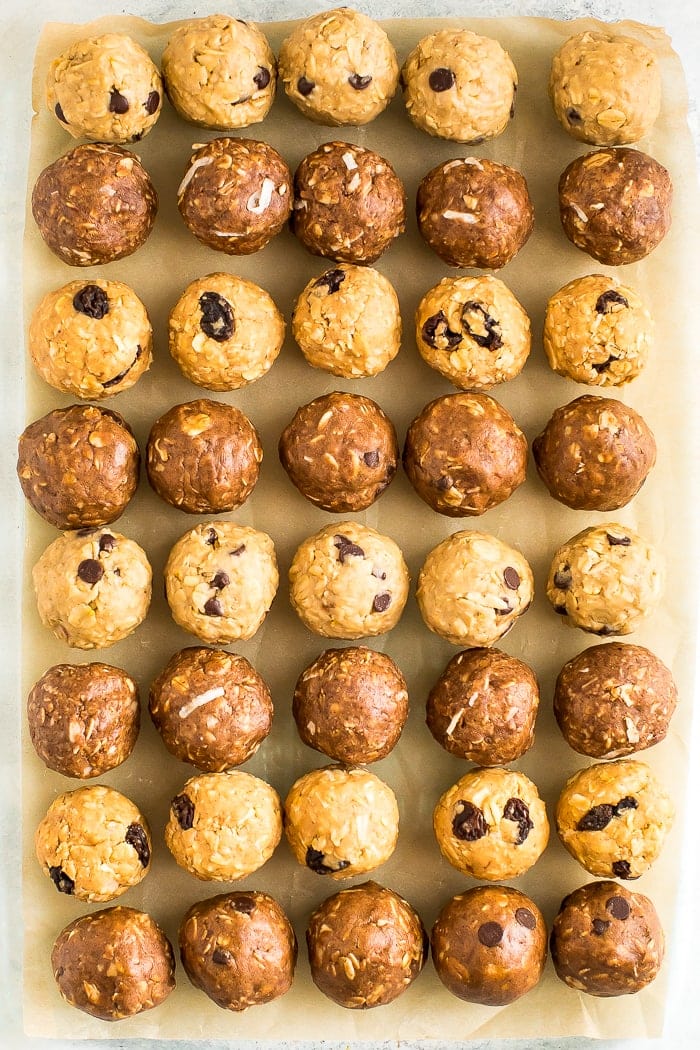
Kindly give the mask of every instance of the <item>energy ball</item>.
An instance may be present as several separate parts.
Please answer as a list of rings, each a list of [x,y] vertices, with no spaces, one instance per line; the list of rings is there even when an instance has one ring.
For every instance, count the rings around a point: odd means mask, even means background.
[[[516,377],[522,370],[530,353],[531,343],[530,321],[528,315],[508,287],[492,274],[473,277],[444,278],[424,295],[417,309],[415,319],[415,336],[418,349],[425,362],[459,388],[483,390]]]
[[[219,1007],[237,1012],[272,1001],[285,994],[292,985],[297,955],[297,942],[292,926],[279,904],[268,894],[257,891],[241,891],[216,896],[193,904],[184,916],[179,929],[180,956],[187,975],[193,985],[202,991]]]
[[[554,694],[554,713],[560,729],[567,742],[575,751],[593,758],[617,758],[643,750],[664,740],[678,700],[677,688],[670,671],[658,657],[642,646],[613,642],[590,647],[565,664],[557,677]]]
[[[530,566],[520,552],[491,535],[471,530],[453,533],[429,552],[420,571],[416,596],[423,620],[429,629],[455,645],[490,646],[500,639],[529,607],[534,597],[534,581]]]
[[[163,86],[160,74],[146,50],[128,35],[110,33],[77,41],[51,62],[46,83],[46,103],[61,125],[75,138],[85,137],[105,143],[123,143],[137,141],[149,132],[159,117],[162,105]]]
[[[310,281],[297,299],[292,318],[293,336],[309,364],[343,378],[356,378],[373,376],[384,370],[399,352],[402,329],[398,298],[393,287],[385,277],[373,268],[346,264],[333,269]]]
[[[507,410],[489,396],[479,392],[466,392],[442,396],[427,404],[409,426],[403,452],[403,464],[409,480],[420,497],[436,512],[452,517],[477,516],[506,500],[525,479],[528,455],[527,440]]]
[[[647,256],[662,241],[671,225],[672,183],[668,171],[653,158],[638,150],[620,147],[595,151],[572,161],[561,175],[559,182],[559,202],[560,218],[565,234],[574,245],[600,262],[613,266],[635,262]]]
[[[326,899],[310,916],[306,937],[312,979],[321,992],[340,1006],[350,1009],[366,1009],[387,1004],[401,995],[420,973],[427,959],[428,939],[419,915],[406,901],[395,892],[372,881],[368,881],[341,891]]]
[[[483,158],[468,157],[449,160],[433,168],[423,179],[418,188],[416,206],[419,231],[427,244],[442,260],[452,266],[499,269],[511,260],[528,240],[534,226],[534,212],[525,177],[514,168]]]
[[[168,822],[165,829],[165,843],[179,865],[201,880],[230,882],[243,878],[257,870],[270,858],[279,842],[282,831],[282,814],[278,794],[269,784],[250,774],[239,771],[205,773],[187,780],[182,791],[171,802]]]
[[[170,353],[184,376],[194,384],[213,391],[228,391],[240,388],[264,376],[273,365],[282,347],[285,331],[284,318],[267,292],[252,282],[234,275],[219,272],[197,279],[189,284],[170,313],[168,327]]]
[[[248,255],[260,250],[281,231],[289,217],[291,206],[291,172],[278,152],[265,142],[243,138],[219,137],[194,147],[186,171],[177,191],[178,209],[189,231],[207,247],[233,255]]]
[[[27,701],[27,719],[30,737],[36,752],[48,768],[67,776],[85,779],[99,776],[124,762],[133,750],[140,728],[140,708],[138,687],[133,678],[122,669],[102,663],[93,663],[84,665],[61,664],[50,667],[31,689]]]
[[[158,207],[158,197],[149,176],[135,155],[119,146],[102,143],[89,143],[75,147],[44,169],[35,183],[31,201],[33,217],[46,244],[63,262],[73,266],[89,266],[105,264],[131,255],[146,241],[154,223]]]
[[[614,146],[637,142],[651,129],[659,113],[661,98],[661,81],[657,58],[650,49],[636,39],[602,32],[587,31],[569,38],[554,56],[550,72],[549,92],[556,116],[564,129],[577,140],[600,146]]]
[[[515,761],[528,751],[533,744],[535,723],[540,699],[537,679],[530,666],[498,649],[471,648],[453,657],[430,692],[426,708],[426,722],[434,738],[447,752],[482,766],[495,766]]]
[[[32,361],[42,379],[61,392],[92,400],[104,399],[131,388],[150,366],[152,358],[152,328],[144,305],[131,289],[121,282],[94,278],[89,281],[74,281],[45,295],[34,311],[29,327],[28,346]]]
[[[600,635],[626,635],[637,629],[642,621],[655,607],[661,595],[663,572],[661,560],[655,549],[633,530],[614,522],[585,529],[559,548],[552,561],[546,586],[547,596],[556,612],[567,618],[567,622],[588,632]]]
[[[653,340],[653,321],[647,308],[637,293],[611,276],[594,274],[572,280],[549,299],[546,310],[543,340],[545,352],[551,368],[560,375],[580,383],[599,386],[619,386],[635,378],[645,366]]]
[[[17,472],[23,492],[31,506],[45,520],[62,530],[107,525],[121,515],[136,491],[139,479],[140,453],[131,429],[120,414],[90,405],[73,405],[64,409],[55,409],[29,425],[19,438]]]
[[[370,149],[343,141],[332,141],[322,145],[303,159],[294,175],[294,201],[291,222],[293,232],[309,252],[341,262],[372,264],[405,229],[405,192],[399,177],[386,159]]]
[[[373,120],[386,108],[397,90],[399,69],[395,51],[387,35],[377,22],[357,11],[344,7],[314,15],[301,22],[282,43],[279,55],[279,73],[288,97],[307,118],[324,125],[363,125]]]
[[[85,902],[103,902],[115,899],[140,882],[149,870],[152,851],[149,827],[136,805],[117,790],[101,785],[84,787],[59,795],[49,807],[35,834],[35,852],[43,871],[52,881],[57,891]]]
[[[449,991],[462,1000],[497,1007],[512,1003],[534,988],[542,976],[547,956],[547,929],[542,915],[536,904],[522,892],[510,887],[476,886],[454,897],[444,905],[433,927],[431,935],[432,958],[439,978]]]
[[[401,80],[407,113],[415,126],[433,136],[465,143],[475,143],[498,136],[503,132],[514,114],[518,77],[510,56],[496,40],[462,29],[453,28],[442,30],[422,38],[406,59],[401,72]]]
[[[61,995],[67,1003],[86,1013],[105,1021],[117,1021],[156,1007],[165,1000],[175,986],[175,962],[172,947],[162,930],[148,914],[128,907],[118,906],[81,916],[63,929],[54,943],[51,955],[52,970]]]
[[[442,795],[435,808],[433,818],[434,830],[441,853],[458,870],[477,879],[492,881],[515,878],[531,868],[545,849],[549,838],[549,826],[545,806],[534,784],[524,774],[500,768],[474,770],[468,773]]]
[[[187,21],[176,28],[169,38],[162,57],[162,69],[170,102],[182,118],[200,126],[223,131],[246,127],[264,120],[274,100],[276,85],[276,61],[266,38],[257,26],[220,14],[214,14],[203,18]]]
[[[351,639],[383,634],[393,628],[400,618],[408,596],[410,577],[400,549],[392,539],[358,523],[347,521],[331,524],[301,543],[295,554],[289,572],[291,605],[308,629],[325,637]]]
[[[398,741],[408,716],[408,694],[405,680],[400,670],[388,655],[360,646],[351,646],[346,648],[325,650],[298,678],[294,692],[292,712],[300,736],[305,744],[339,762],[349,764],[370,763],[385,757],[391,752]]]
[[[266,533],[228,521],[203,523],[183,535],[171,549],[165,568],[166,597],[174,620],[181,627],[206,643],[223,644],[251,638],[263,623],[277,591],[279,577],[273,541]]]
[[[146,554],[137,543],[121,534],[103,528],[66,532],[48,546],[34,566],[32,576],[40,620],[57,638],[73,648],[86,649],[105,648],[130,635],[146,617],[150,605],[152,572]]]
[[[371,871],[387,861],[396,847],[399,827],[399,813],[396,798],[390,787],[372,773],[360,767],[348,767],[338,765],[312,770],[293,783],[284,804],[284,828],[290,846],[298,862],[317,874],[335,879],[344,879]]]
[[[613,762],[597,764],[576,772],[566,783],[557,804],[556,823],[559,836],[566,849],[587,871],[597,876],[636,879],[646,872],[659,855],[674,819],[675,811],[672,801],[645,763],[631,759],[620,759]]]
[[[242,764],[254,755],[271,730],[273,712],[272,699],[265,683],[245,657],[220,649],[189,647],[174,654],[149,689],[149,713],[169,752],[182,761],[189,762],[204,771],[220,772]]]

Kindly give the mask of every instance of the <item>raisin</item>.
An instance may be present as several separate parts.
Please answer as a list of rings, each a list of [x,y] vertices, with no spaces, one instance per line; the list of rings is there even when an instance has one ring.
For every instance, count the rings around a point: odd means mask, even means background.
[[[595,309],[598,314],[608,314],[613,312],[613,305],[619,305],[625,308],[629,306],[628,300],[617,291],[613,289],[609,289],[602,293],[597,299]]]
[[[200,296],[199,303],[201,311],[200,327],[206,336],[213,339],[217,342],[224,342],[232,337],[235,327],[234,314],[230,303],[217,292],[207,291]]]
[[[108,108],[110,112],[120,115],[126,113],[129,109],[129,103],[126,97],[118,91],[117,87],[113,87],[110,92],[110,98]]]
[[[312,287],[328,287],[328,294],[332,294],[338,291],[342,283],[346,277],[346,272],[338,267],[327,271],[318,278],[314,283]]]
[[[315,89],[315,82],[303,76],[297,80],[297,90],[302,97],[307,97]]]
[[[102,384],[104,389],[107,389],[120,383],[126,376],[140,358],[142,354],[142,349],[140,345],[137,345],[135,356],[131,363],[121,372]]]
[[[455,332],[449,328],[446,315],[440,310],[438,313],[428,318],[424,323],[421,330],[422,339],[431,347],[435,349],[445,349],[450,351],[457,347],[462,341],[461,333]]]
[[[609,804],[601,804],[595,806],[590,809],[581,817],[576,826],[578,831],[599,831],[604,829],[608,825],[615,815],[615,807]]]
[[[100,538],[98,546],[100,552],[110,552],[116,546],[117,542],[114,536],[108,533],[104,533]]]
[[[75,885],[74,880],[67,875],[60,866],[49,866],[49,872],[50,876],[57,890],[62,893],[69,895],[73,894]]]
[[[219,590],[220,590],[226,587],[230,584],[230,576],[225,572],[220,570],[216,573],[211,582],[211,586]]]
[[[471,337],[478,346],[486,348],[490,351],[494,351],[502,347],[503,343],[501,332],[500,323],[488,313],[482,304],[474,301],[468,301],[463,305],[461,317],[461,324],[463,331]],[[470,321],[478,325],[476,329],[472,328]],[[483,334],[479,331],[478,326],[484,329]]]
[[[214,528],[209,528],[207,533],[207,537],[205,543],[213,547],[218,547],[218,535]]]
[[[334,545],[338,550],[338,560],[343,564],[348,557],[364,557],[365,553],[363,549],[352,541],[347,537],[341,534],[334,535]]]
[[[97,584],[104,574],[104,570],[101,564],[97,560],[89,558],[80,562],[77,569],[77,575],[79,579],[91,585]]]
[[[555,572],[553,579],[553,584],[556,589],[565,591],[569,590],[572,584],[572,575],[569,567],[565,565],[565,567]]]
[[[627,536],[616,536],[607,532],[606,535],[608,542],[611,546],[631,546],[631,538]]]
[[[623,812],[630,809],[638,809],[638,800],[632,796],[625,796],[624,798],[620,799],[614,808],[615,816],[619,816]]]
[[[315,849],[309,846],[306,852],[305,859],[306,866],[317,874],[324,875],[343,870],[350,866],[350,862],[346,860],[338,861],[335,867],[325,864],[325,854],[321,851]]]
[[[463,841],[475,841],[485,836],[488,830],[488,826],[482,811],[469,801],[461,800],[456,805],[462,807],[460,811],[455,814],[452,821],[452,828],[454,836]]]
[[[151,115],[156,112],[160,103],[160,93],[153,89],[149,94],[144,104],[147,114]]]
[[[577,124],[582,122],[582,118],[579,112],[572,107],[567,110],[566,115],[568,122]]]
[[[144,868],[147,867],[150,861],[150,848],[145,830],[141,824],[137,823],[133,823],[128,826],[125,838],[125,842],[133,847],[137,854],[139,860]]]
[[[241,544],[240,546],[236,548],[229,551],[229,555],[235,557],[240,556],[244,552],[246,548],[245,544]]]
[[[216,947],[212,954],[212,963],[219,965],[229,965],[233,963],[233,955],[229,950]]]
[[[503,935],[503,929],[501,925],[493,920],[480,925],[477,934],[478,939],[481,944],[487,947],[495,947],[501,942]]]
[[[631,866],[629,862],[625,860],[614,861],[612,865],[612,873],[619,878],[626,879],[634,878],[631,874]]]
[[[518,836],[514,845],[519,845],[525,842],[534,826],[529,814],[529,808],[525,802],[518,798],[509,798],[506,803],[503,814],[504,818],[518,824]]]
[[[365,75],[363,76],[357,73],[353,73],[348,78],[348,82],[352,88],[358,91],[364,90],[369,86],[373,79],[371,75]]]
[[[429,85],[434,92],[439,93],[446,91],[452,88],[457,80],[455,74],[450,68],[440,67],[431,72],[428,79]]]
[[[194,804],[189,796],[183,793],[174,797],[171,802],[171,809],[174,816],[182,830],[190,830],[193,826],[195,809]]]
[[[269,70],[265,67],[259,65],[258,72],[253,76],[253,80],[259,90],[264,90],[270,82],[271,77]]]
[[[244,893],[232,894],[228,902],[229,905],[234,911],[245,914],[250,914],[255,910],[256,904],[255,898],[248,894]]]
[[[217,597],[211,597],[205,602],[203,610],[204,615],[218,617],[223,616],[223,607]]]
[[[363,459],[366,465],[371,468],[378,467],[380,460],[380,455],[378,450],[374,450],[363,453]]]
[[[76,311],[96,320],[102,320],[109,312],[109,301],[106,291],[94,284],[88,284],[75,294],[73,301],[73,306]]]

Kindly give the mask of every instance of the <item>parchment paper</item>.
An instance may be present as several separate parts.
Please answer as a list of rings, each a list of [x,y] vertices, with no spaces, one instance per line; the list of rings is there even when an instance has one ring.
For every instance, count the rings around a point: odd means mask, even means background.
[[[640,756],[652,766],[674,795],[679,815],[661,859],[635,886],[654,899],[672,944],[675,886],[682,862],[682,821],[696,626],[691,509],[687,494],[695,439],[693,374],[692,279],[698,230],[693,150],[685,121],[686,95],[681,66],[662,31],[622,22],[618,29],[646,41],[661,58],[665,100],[657,125],[641,146],[670,168],[675,185],[674,224],[665,242],[647,259],[619,273],[648,299],[657,322],[656,348],[646,372],[626,389],[608,391],[639,409],[657,434],[659,463],[633,504],[612,516],[571,511],[550,499],[531,465],[527,482],[504,505],[463,523],[444,519],[418,500],[402,473],[361,520],[393,536],[403,548],[414,580],[427,551],[451,530],[480,527],[520,547],[535,569],[537,602],[502,644],[535,668],[543,691],[534,749],[516,765],[536,781],[551,813],[566,776],[587,762],[567,748],[550,713],[553,681],[563,663],[596,639],[561,624],[542,594],[549,561],[557,545],[590,523],[616,519],[638,529],[664,550],[667,562],[666,596],[658,612],[629,640],[648,645],[673,668],[682,699],[667,741]],[[557,980],[550,961],[540,986],[516,1004],[498,1010],[462,1003],[444,990],[429,962],[420,978],[394,1004],[365,1013],[345,1011],[322,996],[310,981],[304,946],[306,916],[321,899],[340,888],[297,865],[284,841],[265,868],[238,885],[272,892],[291,915],[301,946],[293,990],[277,1002],[236,1015],[221,1010],[192,988],[178,963],[178,988],[160,1008],[114,1026],[88,1017],[62,1003],[50,973],[49,949],[60,928],[90,908],[55,892],[33,857],[33,831],[55,794],[79,785],[43,768],[24,732],[24,802],[25,1028],[29,1035],[81,1038],[211,1037],[362,1040],[528,1036],[656,1036],[662,1031],[668,961],[657,981],[640,995],[605,1001],[575,993]],[[414,345],[412,318],[418,300],[448,269],[421,242],[411,213],[408,231],[377,264],[399,291],[406,335],[400,355],[379,378],[346,383],[308,367],[290,337],[268,377],[237,393],[212,395],[242,407],[261,432],[265,453],[260,482],[250,501],[232,517],[274,536],[283,582],[266,625],[252,641],[238,646],[268,681],[277,708],[272,733],[246,769],[270,781],[284,797],[294,778],[325,759],[298,742],[290,714],[295,677],[328,643],[306,631],[289,608],[285,575],[298,542],[333,519],[303,500],[285,477],[275,453],[279,434],[299,404],[332,389],[355,390],[377,399],[395,422],[401,441],[408,423],[428,400],[453,388],[421,362]],[[167,105],[154,131],[135,147],[156,185],[162,203],[153,235],[136,255],[101,269],[75,270],[59,262],[42,243],[28,209],[24,256],[26,319],[44,293],[72,279],[102,274],[131,284],[147,305],[155,330],[155,364],[135,388],[105,402],[127,416],[143,448],[152,421],[173,404],[206,394],[183,379],[167,353],[166,314],[190,280],[218,269],[239,273],[267,287],[287,317],[305,281],[329,265],[308,255],[287,230],[259,254],[241,260],[203,248],[186,230],[176,210],[176,190],[193,144],[216,135],[186,124]],[[550,372],[541,349],[541,327],[546,299],[567,280],[602,268],[570,245],[558,224],[556,186],[562,168],[587,148],[566,136],[551,113],[545,89],[551,55],[568,35],[598,25],[591,20],[564,23],[526,18],[464,22],[471,29],[498,37],[511,53],[520,76],[516,117],[502,138],[466,151],[513,164],[527,176],[536,211],[535,234],[502,275],[533,318],[533,352],[522,376],[493,390],[532,440],[555,408],[586,391]],[[442,860],[431,830],[431,812],[439,794],[468,768],[439,748],[423,723],[426,692],[457,649],[426,631],[412,596],[401,622],[390,635],[367,643],[394,656],[408,679],[412,708],[407,728],[393,755],[371,767],[397,791],[402,829],[395,854],[375,877],[409,898],[429,928],[444,900],[473,883]],[[154,565],[154,602],[146,623],[129,639],[99,654],[69,650],[39,624],[30,587],[30,567],[57,533],[27,509],[24,622],[24,694],[52,663],[102,659],[124,667],[138,678],[143,693],[174,651],[196,641],[173,624],[162,595],[161,572],[171,544],[197,521],[159,502],[145,480],[116,528],[142,543]],[[147,715],[145,700],[142,734],[129,761],[102,779],[134,799],[151,822],[155,856],[149,877],[118,901],[150,911],[176,944],[179,920],[190,903],[228,888],[199,882],[178,868],[161,839],[170,799],[194,771],[167,754]],[[336,137],[372,146],[394,163],[412,203],[419,180],[436,162],[465,154],[465,148],[426,136],[412,127],[398,97],[384,115],[364,129],[325,129],[308,122],[280,94],[266,122],[241,133],[271,141],[293,168],[315,145]],[[154,26],[135,18],[109,17],[87,26],[46,25],[36,54],[29,193],[40,170],[74,144],[44,108],[43,85],[49,60],[75,38],[111,30],[131,33],[158,59],[173,25]],[[515,884],[534,897],[550,923],[564,894],[591,878],[565,851],[554,834],[538,865]],[[27,418],[34,419],[69,400],[41,382],[27,364]],[[447,22],[424,20],[386,23],[402,59],[419,38]],[[289,30],[289,23],[265,26],[274,49]]]

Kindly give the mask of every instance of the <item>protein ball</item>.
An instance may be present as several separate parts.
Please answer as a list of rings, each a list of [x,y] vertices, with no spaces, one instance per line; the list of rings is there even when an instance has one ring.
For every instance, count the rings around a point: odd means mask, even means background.
[[[152,358],[152,328],[144,305],[128,286],[120,282],[94,278],[89,281],[73,281],[45,295],[32,314],[28,336],[28,348],[33,364],[42,378],[59,391],[85,399],[98,400],[110,397],[132,387],[150,366]]]
[[[205,246],[232,255],[248,255],[260,250],[281,231],[289,217],[291,206],[291,172],[278,152],[265,142],[244,138],[218,137],[194,148],[177,193],[178,207],[187,227]]]
[[[352,639],[382,634],[392,629],[400,618],[408,596],[410,577],[400,549],[392,539],[358,523],[347,521],[331,524],[301,543],[295,554],[289,572],[291,605],[308,629],[325,637]]]
[[[279,73],[288,97],[307,118],[325,125],[363,125],[377,117],[388,105],[397,90],[399,69],[395,51],[387,35],[377,22],[357,11],[344,7],[312,15],[300,23],[282,43],[279,55]]]
[[[653,158],[638,150],[619,147],[592,152],[571,162],[559,178],[559,203],[560,217],[565,234],[574,245],[600,262],[613,266],[635,262],[647,256],[663,239],[671,225],[672,182],[668,171]]]
[[[284,827],[288,842],[298,862],[316,874],[337,879],[344,879],[371,871],[387,861],[396,847],[399,827],[399,813],[396,798],[390,787],[372,773],[360,767],[330,766],[310,771],[293,783],[284,804]]]
[[[42,623],[51,630],[57,638],[73,648],[86,649],[105,648],[126,637],[136,629],[146,617],[151,599],[151,567],[144,551],[137,543],[121,534],[102,528],[67,532],[52,542],[37,561],[32,571],[38,613]]]
[[[268,894],[257,891],[241,891],[216,896],[193,904],[184,916],[179,929],[179,943],[181,960],[191,983],[206,994],[218,1007],[239,1012],[250,1007],[270,1002],[285,994],[292,985],[297,955],[297,942],[292,926],[279,904]]]
[[[149,870],[152,850],[148,825],[137,807],[120,792],[102,785],[79,788],[60,795],[53,801],[35,833],[35,853],[44,872],[52,881],[57,891],[85,902],[103,902],[115,899],[142,880]]]
[[[429,134],[457,142],[474,143],[498,136],[505,130],[514,113],[518,76],[510,57],[497,40],[462,29],[442,29],[422,38],[406,59],[401,72],[401,80],[407,113],[415,126]]]
[[[531,348],[530,320],[524,309],[506,285],[492,274],[474,277],[445,278],[423,296],[415,314],[415,336],[418,349],[425,362],[459,388],[483,390],[516,377],[523,369]]]
[[[661,98],[661,79],[656,55],[647,47],[633,38],[602,32],[587,31],[571,37],[559,48],[552,61],[549,82],[549,92],[556,116],[564,129],[577,140],[601,146],[615,146],[635,142],[651,129],[659,113]]]
[[[547,929],[542,915],[536,904],[525,894],[511,887],[476,886],[454,897],[443,906],[433,927],[431,935],[432,958],[439,978],[452,994],[465,1001],[496,1007],[512,1003],[534,988],[542,977],[547,955]]]
[[[269,784],[250,774],[238,771],[204,773],[187,781],[182,790],[171,802],[168,822],[165,829],[165,843],[179,865],[201,880],[230,882],[243,878],[257,870],[270,858],[279,842],[282,831],[282,815],[278,794]]]
[[[409,426],[403,452],[403,464],[409,480],[420,497],[436,512],[452,517],[479,515],[506,500],[525,479],[528,455],[527,441],[508,411],[489,396],[476,392],[446,395],[428,403]]]
[[[270,731],[273,714],[272,699],[265,683],[246,658],[220,649],[189,647],[174,654],[149,689],[149,713],[169,752],[182,761],[188,762],[205,771],[219,772],[242,764],[255,754]]]
[[[273,365],[282,347],[285,330],[284,318],[267,292],[252,282],[231,274],[212,273],[189,284],[170,313],[168,325],[170,353],[185,377],[193,383],[213,391],[228,391],[240,388],[264,376]]]
[[[661,559],[653,547],[634,531],[618,523],[608,523],[583,530],[558,549],[552,561],[545,590],[555,612],[567,617],[567,622],[588,632],[600,635],[625,635],[634,631],[657,604],[662,590],[663,570]]]
[[[118,766],[128,758],[134,747],[140,728],[140,708],[138,687],[133,678],[122,669],[102,663],[92,663],[84,665],[59,664],[49,668],[33,686],[27,698],[27,720],[31,741],[38,755],[48,768],[67,776],[87,779],[101,775]]]
[[[500,768],[475,770],[465,775],[442,795],[435,808],[433,818],[434,830],[441,853],[458,870],[477,879],[492,881],[515,878],[531,868],[545,849],[549,838],[549,826],[544,803],[539,796],[536,786],[524,774]]]
[[[368,1009],[391,1002],[404,992],[420,973],[427,959],[428,939],[419,915],[406,901],[395,892],[371,881],[341,891],[326,899],[310,916],[306,937],[312,979],[321,992],[340,1006],[350,1009]]]
[[[567,851],[588,871],[596,876],[635,879],[646,872],[658,856],[673,822],[675,811],[672,801],[646,764],[632,759],[620,759],[613,762],[597,764],[578,771],[566,783],[557,803],[556,820],[558,834]]]
[[[294,174],[294,201],[291,222],[293,232],[309,252],[341,262],[372,264],[405,229],[405,192],[399,177],[386,159],[372,150],[348,142],[332,141],[323,144],[304,158]]]
[[[423,620],[429,629],[455,645],[490,646],[500,639],[529,607],[534,597],[534,581],[530,566],[520,552],[491,535],[471,530],[453,533],[429,552],[420,571],[416,596]]]
[[[671,672],[659,658],[642,646],[613,642],[590,647],[565,664],[557,677],[554,694],[554,713],[561,731],[569,745],[578,752],[593,758],[617,758],[646,749],[664,739],[678,700],[678,693]]]
[[[131,255],[145,242],[151,231],[158,208],[158,198],[150,178],[135,155],[119,146],[102,143],[89,143],[75,147],[43,170],[35,183],[31,201],[33,217],[46,244],[63,262],[73,266],[101,265]]]
[[[165,1000],[175,986],[175,964],[172,946],[161,929],[148,914],[128,907],[118,906],[81,916],[63,929],[54,943],[51,955],[52,970],[61,995],[67,1003],[86,1013],[105,1021],[117,1021],[156,1007]]]
[[[350,764],[374,762],[389,755],[398,741],[408,716],[408,694],[405,680],[400,670],[388,655],[361,646],[351,646],[346,648],[325,650],[298,678],[294,692],[292,712],[300,736],[304,743],[339,762]]]
[[[124,34],[110,33],[78,40],[51,62],[46,83],[46,104],[61,125],[75,138],[85,137],[107,143],[123,143],[137,141],[149,132],[159,117],[162,105],[163,87],[160,74],[146,50],[132,38]]]
[[[535,723],[540,699],[537,679],[531,668],[521,661],[497,649],[472,648],[464,651],[452,658],[430,692],[426,707],[426,722],[434,738],[447,752],[482,766],[495,766],[515,761],[528,751],[533,744]]]
[[[264,120],[276,95],[276,61],[266,38],[257,26],[225,15],[213,14],[203,18],[190,20],[178,26],[170,36],[162,56],[162,69],[170,101],[180,116],[194,124],[219,130],[244,128]]]
[[[136,491],[139,478],[140,453],[130,427],[120,414],[88,405],[74,405],[64,409],[54,409],[28,426],[19,438],[17,472],[24,495],[35,511],[49,523],[63,530],[105,525],[117,519],[123,512]]]
[[[419,230],[426,243],[444,261],[452,266],[499,269],[511,260],[528,240],[534,226],[534,211],[524,176],[514,168],[483,158],[468,157],[449,160],[433,168],[423,179],[418,187],[416,207]]]

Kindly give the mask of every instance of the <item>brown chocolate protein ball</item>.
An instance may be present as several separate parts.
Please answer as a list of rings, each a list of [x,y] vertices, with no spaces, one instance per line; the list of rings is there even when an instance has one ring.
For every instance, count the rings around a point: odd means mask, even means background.
[[[405,193],[401,181],[387,160],[372,150],[346,142],[332,141],[322,145],[303,159],[294,175],[294,203],[291,223],[293,231],[308,251],[337,261],[355,263],[374,263],[405,228]]]
[[[273,713],[272,699],[264,681],[244,657],[223,650],[203,647],[188,647],[176,653],[152,684],[149,693],[149,709],[151,717],[167,748],[175,757],[208,772],[219,772],[239,765],[248,760],[257,750],[270,731]]]
[[[246,416],[234,406],[209,399],[198,399],[184,404],[175,405],[156,421],[150,431],[146,453],[146,469],[149,482],[157,494],[170,505],[191,514],[219,513],[236,509],[244,503],[257,483],[263,452],[256,429]]]
[[[291,207],[291,174],[287,165],[278,152],[265,142],[245,138],[219,137],[195,148],[177,192],[178,206],[182,217],[189,230],[207,247],[233,255],[247,255],[258,251],[282,230],[289,216]]]
[[[508,411],[488,395],[475,392],[466,392],[442,396],[429,403],[409,426],[403,452],[403,466],[411,483],[418,494],[433,510],[451,517],[477,516],[506,500],[525,479],[528,455],[527,441]]]
[[[419,230],[426,243],[448,264],[453,266],[499,269],[512,259],[530,237],[534,223],[534,211],[524,176],[514,168],[483,158],[468,157],[450,160],[435,167],[424,177],[418,188],[416,205]]]
[[[182,963],[191,982],[221,1008],[239,1012],[249,1007],[268,1003],[286,993],[292,985],[297,955],[297,942],[292,926],[279,904],[268,894],[256,891],[241,891],[220,895],[195,903],[184,916],[179,931],[179,946]]]
[[[432,929],[431,938],[432,957],[438,977],[452,994],[463,1000],[489,1006],[502,1006],[513,1002],[534,988],[541,978],[547,955],[547,930],[542,914],[534,902],[522,892],[506,886],[476,886],[454,897],[444,905]]]
[[[613,266],[635,262],[647,256],[663,239],[671,225],[672,182],[668,171],[652,157],[638,150],[623,147],[595,151],[572,161],[561,175],[559,182],[559,205],[561,222],[567,237],[577,247],[602,263]]]
[[[144,243],[151,231],[158,208],[158,198],[150,178],[135,155],[120,146],[101,143],[89,143],[77,146],[45,168],[38,177],[32,193],[32,212],[42,237],[50,249],[65,263],[75,266],[101,265],[130,255]]]

